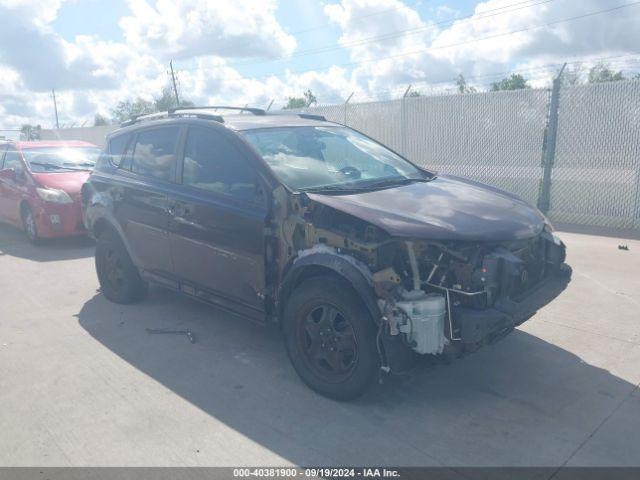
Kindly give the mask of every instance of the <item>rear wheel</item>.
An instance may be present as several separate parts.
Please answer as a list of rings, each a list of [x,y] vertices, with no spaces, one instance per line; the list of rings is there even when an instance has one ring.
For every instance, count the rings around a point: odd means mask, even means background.
[[[339,278],[330,276],[310,278],[302,283],[292,294],[285,308],[284,329],[288,354],[295,369],[305,383],[320,394],[339,400],[349,400],[360,396],[374,383],[380,364],[375,341],[376,329],[370,315],[353,289],[344,281]]]
[[[31,209],[28,205],[24,204],[21,209],[21,216],[24,230],[26,235],[30,242],[34,244],[38,244],[41,242],[41,238],[39,235],[37,225],[33,213]]]
[[[102,292],[108,299],[116,303],[125,304],[131,304],[141,299],[146,292],[146,284],[142,279],[139,274],[118,234],[108,229],[98,237],[96,248],[95,261],[97,274]]]

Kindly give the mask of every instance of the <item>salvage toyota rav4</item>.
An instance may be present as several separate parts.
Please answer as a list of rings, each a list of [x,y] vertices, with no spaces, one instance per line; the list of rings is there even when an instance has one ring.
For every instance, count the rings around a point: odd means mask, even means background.
[[[223,107],[180,109],[134,119],[109,136],[107,146],[83,192],[84,222],[97,241],[95,265],[103,294],[114,302],[129,303],[141,298],[149,281],[258,320],[280,324],[291,362],[304,382],[323,395],[346,400],[361,395],[382,371],[399,370],[414,355],[459,355],[502,337],[559,294],[569,281],[571,269],[564,264],[565,248],[544,216],[535,208],[509,193],[472,181],[425,170],[357,131],[310,114],[270,114],[258,109]]]

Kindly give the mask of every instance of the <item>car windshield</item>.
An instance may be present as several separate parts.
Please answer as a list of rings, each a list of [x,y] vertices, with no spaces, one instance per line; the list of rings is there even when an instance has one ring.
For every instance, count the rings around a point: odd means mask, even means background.
[[[295,190],[342,190],[371,188],[378,185],[399,183],[408,181],[425,179],[424,174],[414,166],[382,145],[355,131],[345,127],[284,127],[276,128],[249,130],[242,133],[246,139],[262,156],[279,179],[286,185]]]
[[[37,173],[77,170],[92,170],[100,153],[100,149],[96,147],[39,147],[23,149],[22,152],[32,172]]]

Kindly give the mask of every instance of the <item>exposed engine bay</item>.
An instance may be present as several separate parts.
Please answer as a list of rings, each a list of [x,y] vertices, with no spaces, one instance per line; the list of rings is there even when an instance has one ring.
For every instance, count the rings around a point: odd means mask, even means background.
[[[302,200],[292,208],[294,213],[284,218],[280,255],[287,256],[292,263],[309,254],[323,252],[349,259],[367,277],[381,315],[379,319],[380,333],[388,346],[398,342],[421,355],[438,355],[449,351],[472,350],[508,332],[528,318],[541,306],[550,300],[541,299],[538,306],[528,298],[551,277],[570,277],[570,269],[564,265],[565,247],[548,227],[526,239],[492,242],[455,241],[400,238],[394,238],[379,227],[335,209]]]

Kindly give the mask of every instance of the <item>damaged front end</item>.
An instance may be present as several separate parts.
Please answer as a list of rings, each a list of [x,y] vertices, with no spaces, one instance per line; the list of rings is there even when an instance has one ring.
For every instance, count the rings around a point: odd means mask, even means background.
[[[550,225],[528,237],[505,241],[433,240],[392,235],[372,223],[303,197],[294,197],[292,206],[282,218],[279,255],[286,262],[275,262],[282,267],[278,275],[285,287],[291,272],[314,264],[314,257],[329,258],[325,266],[344,276],[346,270],[353,271],[352,277],[361,277],[360,285],[350,279],[364,300],[378,325],[380,347],[383,365],[392,369],[401,369],[410,350],[423,355],[460,354],[496,340],[530,317],[562,291],[570,279],[571,271],[565,264],[565,246],[551,231]],[[281,301],[286,293],[277,295]]]
[[[384,321],[388,323],[389,336],[404,335],[403,339],[416,353],[425,354],[458,353],[475,350],[483,344],[492,343],[532,316],[537,310],[551,301],[567,286],[572,270],[564,263],[565,247],[559,239],[549,232],[543,232],[537,236],[519,241],[495,243],[472,243],[416,241],[404,243],[406,253],[393,271],[397,273],[396,286],[384,282],[376,287],[376,291],[383,294],[379,302]]]

